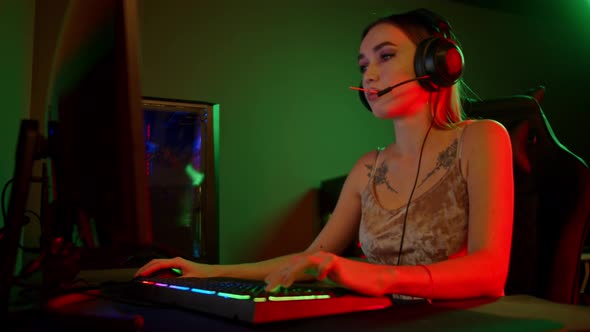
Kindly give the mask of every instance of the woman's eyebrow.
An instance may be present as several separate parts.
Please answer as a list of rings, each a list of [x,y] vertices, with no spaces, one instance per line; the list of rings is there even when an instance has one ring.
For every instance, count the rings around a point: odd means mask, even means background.
[[[397,45],[391,42],[387,41],[380,43],[373,47],[373,52],[377,52],[378,51],[382,48],[386,46],[397,46]],[[365,57],[365,55],[361,53],[358,57],[359,60]]]

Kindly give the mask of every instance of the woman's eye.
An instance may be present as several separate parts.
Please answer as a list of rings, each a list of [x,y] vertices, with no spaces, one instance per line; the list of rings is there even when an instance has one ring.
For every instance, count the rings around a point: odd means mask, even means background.
[[[366,71],[367,67],[367,65],[360,65],[359,68],[361,73],[364,73]]]
[[[393,53],[384,53],[386,54],[382,54],[381,57],[382,60],[386,61],[395,56],[395,54]]]

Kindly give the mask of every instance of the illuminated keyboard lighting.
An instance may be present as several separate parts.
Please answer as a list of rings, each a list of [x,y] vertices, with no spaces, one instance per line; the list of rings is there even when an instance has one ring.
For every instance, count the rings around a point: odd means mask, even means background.
[[[211,295],[215,294],[217,292],[213,291],[205,290],[196,288],[192,288],[190,289],[192,292],[204,294]]]
[[[331,297],[328,295],[303,295],[301,296],[269,296],[269,300],[272,301],[285,301],[302,300],[323,299],[327,299]]]
[[[170,288],[181,290],[188,290],[191,288],[189,287],[183,286],[173,285],[169,285],[169,289]]]
[[[217,295],[223,297],[237,299],[243,300],[247,300],[251,298],[250,295],[232,294],[230,293],[218,292]]]

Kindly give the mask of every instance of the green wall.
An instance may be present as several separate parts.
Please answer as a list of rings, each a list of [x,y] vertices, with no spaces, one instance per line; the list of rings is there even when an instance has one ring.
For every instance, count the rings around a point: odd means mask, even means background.
[[[13,175],[17,137],[21,119],[29,116],[31,78],[33,44],[34,0],[0,0],[0,39],[2,46],[0,50],[0,73],[2,73],[0,81],[0,99],[3,103],[0,108],[0,191]],[[19,252],[16,264],[16,271],[20,270],[23,253]],[[5,202],[0,202],[7,206],[10,189],[6,194]],[[4,226],[4,217],[0,214],[0,226]]]
[[[5,183],[12,177],[16,147],[16,142],[21,118],[28,117],[30,101],[31,69],[33,32],[34,0],[0,0],[0,40],[2,44],[0,52],[0,99],[3,103],[0,107],[0,186],[4,187]],[[5,224],[1,215],[2,221],[1,225]],[[9,201],[7,195],[5,203]]]
[[[374,120],[370,113],[362,109],[353,92],[347,88],[359,82],[356,59],[359,31],[372,14],[357,15],[358,8],[338,6],[312,6],[303,2],[258,2],[254,5],[231,5],[224,1],[214,2],[172,1],[163,6],[157,1],[144,1],[141,30],[143,47],[142,86],[144,94],[163,97],[209,101],[220,103],[220,256],[222,262],[245,261],[306,248],[318,223],[314,220],[313,191],[321,180],[347,173],[360,154],[376,147],[391,139],[391,124]]]
[[[588,35],[568,26],[571,22],[560,20],[560,30],[553,30],[546,20],[473,7],[449,1],[257,1],[247,3],[226,0],[212,1],[168,0],[164,6],[160,0],[143,0],[141,5],[142,55],[142,88],[145,95],[220,103],[220,256],[223,263],[247,261],[305,248],[317,228],[314,212],[314,190],[322,180],[345,174],[362,153],[391,141],[394,137],[391,123],[374,119],[361,105],[349,87],[360,81],[356,60],[360,32],[365,25],[376,17],[398,10],[427,6],[449,18],[464,47],[466,59],[466,81],[476,93],[485,98],[523,92],[541,83],[547,84],[545,111],[562,143],[589,161],[590,151],[583,127],[589,119],[581,88],[574,80],[580,72],[588,73],[589,46]]]

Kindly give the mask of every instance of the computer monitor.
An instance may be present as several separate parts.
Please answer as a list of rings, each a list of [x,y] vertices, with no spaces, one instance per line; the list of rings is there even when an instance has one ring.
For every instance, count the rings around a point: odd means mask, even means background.
[[[95,269],[125,267],[138,267],[151,258],[176,255],[173,248],[159,247],[153,240],[145,159],[144,123],[140,82],[138,9],[136,0],[72,0],[68,6],[54,56],[47,120],[47,138],[50,145],[52,200],[55,212],[50,220],[52,246],[79,244],[66,248],[64,253],[54,253],[44,272],[44,277],[55,283],[71,277],[65,271],[77,272],[81,269]]]

